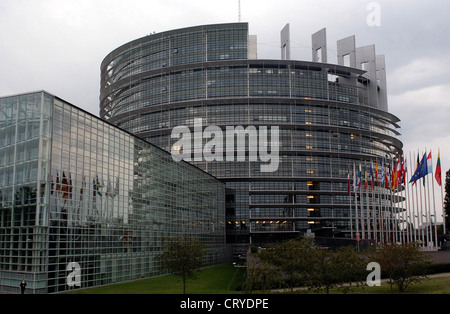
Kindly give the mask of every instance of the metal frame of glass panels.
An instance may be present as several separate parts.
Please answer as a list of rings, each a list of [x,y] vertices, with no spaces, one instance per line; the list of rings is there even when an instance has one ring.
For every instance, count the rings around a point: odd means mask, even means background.
[[[71,273],[70,262],[80,265],[81,287],[96,286],[154,276],[162,274],[155,256],[162,252],[162,238],[188,234],[197,238],[208,247],[204,265],[212,265],[224,262],[225,228],[225,185],[210,175],[185,162],[175,162],[168,153],[56,97],[43,92],[0,98],[0,291],[17,292],[21,279],[28,281],[28,293],[51,293],[69,290],[68,277]]]

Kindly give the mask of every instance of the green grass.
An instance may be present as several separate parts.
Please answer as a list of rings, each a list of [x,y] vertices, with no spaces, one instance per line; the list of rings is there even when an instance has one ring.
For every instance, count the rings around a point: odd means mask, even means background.
[[[399,292],[398,288],[394,285],[392,289],[392,294],[450,294],[450,277],[435,277],[421,280],[420,283],[414,283],[406,289],[403,293]],[[351,294],[391,294],[390,286],[388,282],[383,282],[380,287],[367,287],[353,288]],[[333,289],[333,293],[343,293],[335,289]]]
[[[244,268],[236,268],[229,264],[225,264],[217,266],[203,269],[198,280],[191,280],[187,282],[186,289],[186,294],[238,294],[243,292],[237,291],[234,289],[243,282]],[[73,291],[72,294],[182,294],[183,289],[181,280],[171,275],[106,286]],[[410,286],[403,294],[450,294],[450,277],[438,277],[434,278],[424,279],[419,283],[416,283]],[[381,287],[366,287],[352,288],[349,294],[391,294],[389,283],[383,282]],[[330,294],[342,294],[342,291],[338,289],[331,289]],[[396,294],[401,292],[394,285],[392,293]],[[314,292],[297,291],[293,293],[316,293]]]
[[[242,268],[236,268],[229,264],[226,264],[203,269],[198,280],[188,280],[186,286],[186,294],[224,294],[241,293],[235,290],[235,288],[242,280],[244,272]],[[183,294],[183,285],[181,279],[171,276],[163,276],[154,278],[147,279],[124,283],[100,287],[92,288],[70,292],[72,294]]]
[[[421,280],[420,283],[414,283],[409,286],[404,292],[400,292],[394,284],[391,291],[390,284],[387,282],[382,282],[381,286],[377,286],[371,287],[365,285],[358,287],[351,287],[351,290],[346,293],[349,294],[417,294],[450,294],[450,277],[435,277],[431,278],[426,278]],[[291,292],[287,288],[285,294],[325,294],[325,291],[310,291],[302,289]],[[343,290],[338,288],[330,289],[330,294],[343,294]]]

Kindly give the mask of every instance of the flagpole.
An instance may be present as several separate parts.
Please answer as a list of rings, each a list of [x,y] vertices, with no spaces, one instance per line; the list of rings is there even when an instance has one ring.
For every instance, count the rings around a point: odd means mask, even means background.
[[[384,224],[384,239],[385,243],[389,243],[389,232],[388,234],[389,228],[389,218],[388,213],[390,205],[389,192],[389,172],[388,174],[389,168],[387,167],[387,163],[385,159],[384,162],[384,169],[385,167],[384,174],[384,182],[383,182],[385,190],[384,196],[385,200],[384,205],[384,220],[383,218]]]
[[[392,159],[393,174],[392,179],[392,184],[391,188],[393,195],[393,199],[394,201],[392,205],[393,207],[393,214],[395,209],[395,215],[393,215],[393,236],[394,242],[398,243],[398,202],[397,193],[393,192],[396,184],[395,179],[396,181],[396,176],[397,168],[395,165],[395,161],[396,160]]]
[[[421,239],[420,220],[420,209],[421,207],[419,202],[420,200],[419,196],[418,185],[417,181],[414,181],[413,185],[414,187],[415,196],[416,204],[415,216],[416,224],[416,230],[418,242],[419,242],[423,241]],[[419,165],[419,152],[417,155],[417,168]]]
[[[367,162],[365,165],[365,183],[366,201],[366,214],[367,232],[367,237],[368,239],[372,239],[371,234],[370,215],[370,203],[368,191],[367,172]]]
[[[353,239],[353,221],[352,204],[351,188],[350,181],[350,170],[348,166],[348,179],[347,177],[348,183],[347,181],[348,188],[348,192],[350,204],[350,225],[351,235],[351,239]]]
[[[385,206],[386,193],[385,195],[384,190],[383,187],[380,191],[381,197],[380,201],[381,203],[380,221],[381,237],[381,243],[386,243],[386,232],[385,230],[386,226],[384,222],[384,220],[386,216],[386,210],[384,204]]]
[[[432,236],[431,215],[430,193],[429,189],[429,180],[425,180],[426,187],[425,185],[424,188],[426,195],[427,203],[427,208],[425,217],[427,222],[427,246],[430,247],[432,242]]]
[[[436,204],[435,200],[434,181],[434,173],[433,168],[431,168],[431,173],[432,189],[433,200],[433,204],[434,222],[435,220],[434,227],[434,235],[435,240],[434,241],[436,249],[438,247],[437,234],[437,223]],[[433,163],[431,162],[431,167],[432,167]],[[431,161],[432,161],[432,154],[431,156]],[[430,152],[431,154],[431,149]]]
[[[443,235],[447,234],[446,233],[446,215],[444,207],[444,200],[443,185],[444,185],[442,181],[442,166],[440,167],[440,171],[441,185],[440,183],[441,190],[442,208],[443,227]],[[440,148],[439,150],[439,158],[440,156]]]
[[[358,203],[357,189],[356,174],[355,163],[353,164],[354,172],[354,184],[355,202],[355,214],[356,230],[357,235],[359,232],[359,226]],[[359,241],[358,244],[359,246]]]
[[[415,219],[415,206],[414,201],[415,203],[414,194],[414,190],[412,185],[409,189],[411,194],[411,201],[410,203],[412,207],[412,215],[410,219],[412,220],[412,229],[414,242],[417,242],[417,237]],[[412,152],[409,152],[410,168],[411,169],[414,169],[412,162],[411,153]],[[408,186],[412,177],[413,171],[411,170],[411,177],[408,177]]]
[[[389,162],[388,160],[389,166],[389,172],[387,178],[388,182],[389,198],[389,214],[386,221],[388,225],[387,224],[388,238],[388,242],[394,242],[393,239],[393,235],[392,230],[394,225],[393,224],[393,216],[394,218],[393,212],[394,214],[393,205],[393,198],[391,186],[391,174],[390,172],[392,163],[390,158],[392,157],[390,155],[389,158]]]
[[[406,163],[406,159],[403,155],[402,160],[402,170],[401,179],[403,183],[402,188],[402,194],[404,197],[404,202],[405,206],[404,211],[404,225],[406,221],[406,232],[405,243],[411,242],[410,241],[410,230],[408,221],[409,213],[409,208],[408,204],[409,204],[407,197],[407,192],[406,175],[407,167],[405,163]]]
[[[399,199],[398,205],[400,213],[399,214],[399,219],[401,222],[401,224],[399,224],[399,229],[400,243],[404,244],[405,242],[405,230],[404,226],[405,220],[405,215],[403,193],[402,178],[401,180],[403,165],[402,167],[403,159],[401,155],[400,154],[397,164],[397,194],[400,194]],[[399,168],[400,166],[400,170],[399,172]]]
[[[377,228],[377,233],[378,233],[377,237],[377,241],[382,242],[381,233],[381,219],[380,221],[382,211],[381,206],[381,196],[379,182],[378,160],[379,159],[376,159],[376,163],[375,172],[376,173],[375,180],[375,184],[377,191],[377,207],[376,205],[377,213],[376,211],[377,217],[377,222],[376,220]]]
[[[420,184],[418,184],[417,188],[419,192],[419,196],[420,200],[419,202],[420,206],[420,211],[419,215],[420,223],[420,229],[422,244],[422,248],[424,248],[425,244],[425,235],[423,225],[423,206],[422,193],[422,189],[420,186]],[[420,154],[419,155],[420,157]]]
[[[362,188],[362,183],[361,164],[359,164],[359,186],[358,184],[360,195],[360,206],[361,212],[360,210],[361,232],[361,237],[362,239],[366,239],[365,234],[365,227],[364,220],[363,205],[364,207]]]
[[[376,243],[378,242],[377,231],[378,230],[377,225],[377,200],[375,197],[375,178],[374,174],[373,161],[371,161],[371,176],[372,200],[372,210],[373,220],[372,218],[373,224],[373,234],[375,242]]]
[[[403,168],[404,174],[404,183],[405,193],[406,197],[405,198],[407,214],[406,216],[407,218],[407,228],[408,236],[407,243],[412,242],[412,230],[410,222],[411,215],[410,204],[409,192],[408,181],[408,172],[407,159],[405,156],[404,161],[404,170]]]
[[[400,155],[401,159],[401,171],[399,183],[401,189],[402,209],[402,232],[403,230],[402,239],[403,243],[407,243],[409,240],[409,233],[407,221],[407,200],[405,196],[405,193],[406,189],[403,182],[404,172],[404,157]]]
[[[429,184],[426,178],[428,174],[428,159],[426,156],[427,160],[427,170],[426,168],[427,173],[424,178],[424,192],[426,203],[426,211],[425,216],[426,220],[427,240],[427,247],[430,247],[431,239],[431,233],[432,229],[431,226],[431,222],[429,222],[430,214],[430,201],[429,188]],[[425,153],[427,156],[427,150],[426,148]]]
[[[380,194],[380,236],[380,241],[383,243],[385,243],[385,223],[384,225],[385,211],[384,205],[385,199],[385,195],[384,190],[382,187],[379,192]]]
[[[377,231],[378,231],[377,224],[377,198],[375,198],[375,185],[372,190],[372,212],[373,218],[372,216],[373,228],[373,236],[376,244],[378,242]],[[373,178],[372,179],[373,181]]]

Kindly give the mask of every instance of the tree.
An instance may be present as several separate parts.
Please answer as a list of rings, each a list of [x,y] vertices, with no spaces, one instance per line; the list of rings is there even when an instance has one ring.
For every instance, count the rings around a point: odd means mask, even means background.
[[[365,260],[357,251],[355,247],[349,246],[341,247],[335,250],[319,248],[316,248],[313,260],[312,259],[313,265],[312,270],[308,275],[307,285],[310,289],[319,290],[324,289],[328,295],[330,289],[336,287],[341,288],[344,292],[344,293],[351,289],[351,285],[355,284],[359,285],[365,274]]]
[[[444,213],[445,225],[449,227],[445,228],[447,229],[447,232],[449,232],[450,224],[450,169],[446,172],[445,187],[445,191],[444,206]]]
[[[183,285],[183,294],[186,294],[186,283],[187,279],[197,279],[199,274],[205,252],[205,245],[204,245],[196,239],[186,235],[181,237],[165,238],[163,240],[163,245],[164,251],[155,258],[160,261],[162,270],[182,279]]]
[[[246,293],[250,293],[255,290],[262,290],[265,295],[267,290],[273,288],[276,284],[281,282],[281,278],[279,272],[276,271],[273,266],[266,262],[256,258],[249,258],[247,261],[246,273],[245,280],[243,284],[243,289]]]
[[[292,291],[297,281],[305,281],[306,277],[305,274],[308,273],[308,269],[312,266],[311,260],[313,256],[314,248],[314,243],[312,239],[308,238],[304,238],[300,240],[293,239],[277,244],[268,246],[257,255],[264,265],[271,265],[274,272],[278,272],[280,278],[287,278],[288,285]]]
[[[411,242],[406,244],[400,244],[392,243],[380,244],[373,255],[374,260],[379,263],[382,271],[389,279],[390,287],[392,292],[393,285],[396,285],[401,292],[405,291],[413,283],[419,282],[426,277],[426,270],[430,263],[429,257],[419,250],[419,248],[415,243]]]
[[[328,295],[331,288],[338,287],[344,291],[344,293],[351,289],[352,284],[359,285],[366,274],[366,264],[364,258],[359,254],[355,248],[351,246],[338,248],[335,252],[334,250],[317,248],[315,251],[312,270],[308,275],[309,280],[308,280],[307,284],[310,289],[319,290],[324,289]]]
[[[365,278],[366,272],[366,266],[365,259],[357,251],[355,247],[345,247],[334,250],[324,248],[316,246],[312,238],[305,237],[301,239],[293,239],[277,244],[273,244],[262,250],[254,257],[252,255],[252,263],[247,263],[247,275],[245,286],[248,290],[261,289],[265,291],[269,287],[273,288],[276,282],[287,284],[291,291],[297,285],[316,291],[323,289],[328,293],[331,288],[336,287],[342,288],[344,292],[350,289],[353,282],[357,284]]]

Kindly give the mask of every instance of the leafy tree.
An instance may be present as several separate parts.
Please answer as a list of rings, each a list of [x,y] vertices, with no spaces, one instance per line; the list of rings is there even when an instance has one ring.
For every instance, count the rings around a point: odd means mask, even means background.
[[[308,273],[308,269],[312,267],[312,260],[314,252],[314,243],[312,239],[308,238],[304,238],[300,240],[293,239],[277,244],[272,244],[258,254],[258,256],[262,263],[272,265],[273,272],[278,272],[278,278],[287,278],[288,285],[292,291],[297,281],[306,281],[306,273]]]
[[[388,243],[379,245],[373,255],[374,260],[379,263],[382,271],[389,279],[390,287],[392,292],[393,285],[396,285],[401,292],[405,291],[411,284],[419,282],[426,277],[426,270],[430,263],[429,257],[418,249],[420,248],[413,242],[405,244]]]
[[[447,233],[450,233],[449,231],[450,229],[450,171],[449,169],[446,173],[445,185],[445,189],[444,208],[444,215],[445,223],[447,227],[446,229]]]
[[[365,260],[357,251],[354,247],[348,246],[346,247],[338,248],[336,251],[318,248],[315,251],[312,271],[309,275],[308,286],[310,289],[319,290],[324,289],[328,295],[330,288],[338,287],[344,291],[344,293],[349,291],[354,283],[358,286],[366,273],[366,265]]]
[[[261,259],[250,258],[247,262],[246,275],[245,280],[243,284],[243,289],[246,293],[250,293],[255,290],[262,290],[265,294],[267,290],[272,288],[281,282],[281,278],[279,272],[276,271],[273,266],[266,262],[259,260]]]
[[[199,274],[205,252],[205,245],[204,245],[196,239],[186,235],[181,237],[165,238],[163,240],[164,251],[156,257],[161,263],[161,267],[163,271],[166,271],[173,275],[182,279],[183,285],[183,294],[186,294],[186,283],[187,279],[197,279]]]

